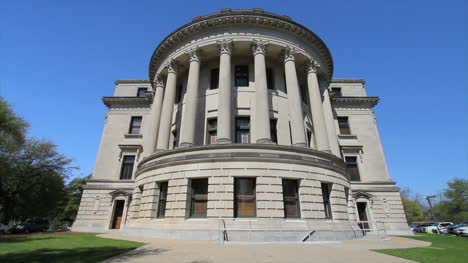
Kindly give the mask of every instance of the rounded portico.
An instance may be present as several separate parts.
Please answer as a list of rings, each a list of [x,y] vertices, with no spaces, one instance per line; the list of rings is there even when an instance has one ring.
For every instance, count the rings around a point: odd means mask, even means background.
[[[303,231],[319,227],[330,229],[330,224],[350,230],[348,210],[349,180],[343,160],[332,154],[322,104],[322,95],[331,79],[333,68],[331,55],[325,45],[314,33],[286,17],[267,13],[261,10],[223,10],[219,13],[196,18],[167,37],[156,49],[150,63],[150,80],[156,95],[152,105],[150,119],[159,123],[159,127],[152,127],[145,136],[151,136],[150,150],[139,163],[135,175],[135,195],[126,227],[127,231],[154,231],[153,235],[212,239],[217,237],[216,228],[220,219],[243,226],[236,218],[260,218],[259,228],[271,227],[283,231],[292,226],[278,228],[277,222],[301,219],[292,227]],[[203,219],[194,223],[193,218]]]

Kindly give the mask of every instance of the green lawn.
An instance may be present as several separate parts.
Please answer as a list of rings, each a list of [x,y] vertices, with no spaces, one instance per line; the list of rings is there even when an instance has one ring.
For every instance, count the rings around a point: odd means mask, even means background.
[[[421,234],[422,235],[410,236],[402,236],[404,237],[418,240],[427,241],[433,244],[429,247],[402,249],[389,249],[375,250],[375,251],[386,254],[425,263],[449,263],[468,262],[468,237],[458,237],[454,236]]]
[[[45,262],[49,263],[56,262],[97,262],[105,259],[131,250],[144,245],[143,243],[133,242],[96,237],[97,234],[85,233],[66,233],[62,234],[42,234],[12,237],[0,237],[0,262],[7,262],[11,263],[22,262],[28,263],[39,262]]]

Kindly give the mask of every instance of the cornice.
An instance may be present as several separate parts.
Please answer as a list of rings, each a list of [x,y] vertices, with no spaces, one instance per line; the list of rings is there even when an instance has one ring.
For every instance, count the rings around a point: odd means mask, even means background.
[[[157,69],[167,55],[166,52],[170,50],[178,43],[187,39],[192,36],[197,34],[202,31],[211,28],[219,26],[224,26],[230,24],[244,24],[261,25],[288,32],[296,37],[304,40],[311,45],[321,58],[324,64],[322,67],[327,70],[329,80],[333,73],[333,62],[331,54],[328,48],[325,44],[316,34],[306,27],[298,23],[293,21],[288,17],[266,12],[262,9],[240,9],[236,10],[230,9],[222,9],[221,11],[207,15],[194,18],[192,21],[180,27],[163,39],[154,52],[149,63],[149,79],[153,80]]]
[[[153,96],[152,93],[147,93],[147,96],[143,97],[103,97],[102,100],[105,105],[109,108],[121,107],[138,106],[146,108],[149,108],[153,100]]]
[[[122,80],[117,80],[115,81],[115,85],[124,84],[149,84],[151,83],[149,79],[120,79]]]
[[[371,108],[375,106],[379,101],[379,97],[332,97],[331,99],[333,107],[350,107],[367,108]]]
[[[365,84],[365,80],[363,79],[354,79],[342,78],[338,78],[336,79],[332,79],[330,84],[335,83],[358,83]]]

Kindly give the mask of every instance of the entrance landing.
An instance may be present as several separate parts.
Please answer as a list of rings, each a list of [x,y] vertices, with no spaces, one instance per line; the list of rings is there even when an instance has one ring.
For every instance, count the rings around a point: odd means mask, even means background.
[[[171,262],[201,262],[205,263],[228,262],[255,262],[262,263],[281,262],[300,263],[305,262],[354,263],[378,263],[415,262],[370,251],[374,249],[386,249],[420,247],[430,246],[429,242],[420,241],[396,237],[385,240],[352,240],[327,243],[261,244],[256,243],[236,244],[221,244],[211,241],[197,241],[175,240],[158,239],[127,237],[115,232],[101,235],[106,238],[122,239],[147,243],[147,245],[104,261],[102,263],[131,262],[156,262],[160,263]]]

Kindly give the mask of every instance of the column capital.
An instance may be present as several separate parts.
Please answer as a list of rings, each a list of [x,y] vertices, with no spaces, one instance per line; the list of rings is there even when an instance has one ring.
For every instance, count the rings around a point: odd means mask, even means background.
[[[316,60],[312,59],[311,59],[307,62],[306,67],[307,74],[308,73],[318,73],[318,70],[319,72],[321,66],[320,65]]]
[[[298,53],[296,48],[289,46],[287,46],[284,50],[284,62],[293,61],[293,62],[295,61],[295,57],[297,53]]]
[[[217,41],[218,48],[220,49],[220,54],[226,54],[230,55],[232,50],[233,42],[231,39],[227,39],[223,40]]]
[[[254,39],[253,42],[253,44],[251,46],[252,51],[254,55],[261,54],[265,55],[267,47],[269,44],[269,42],[267,41]]]
[[[168,73],[172,73],[176,74],[177,72],[178,66],[177,68],[177,63],[172,59],[165,64],[165,68],[169,69],[168,70]]]
[[[189,56],[190,62],[196,61],[194,62],[200,62],[200,50],[198,46],[195,47],[191,48],[186,50],[185,53],[186,54]]]
[[[156,76],[153,81],[154,85],[154,87],[163,87],[164,85],[162,78],[163,77],[159,74],[157,75]]]

